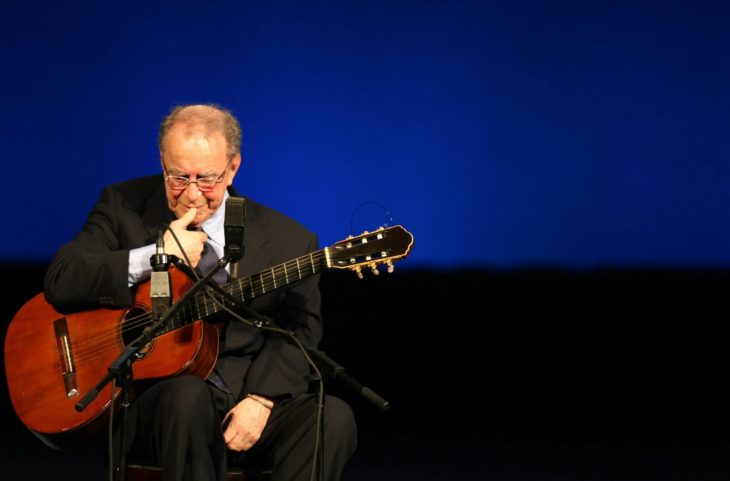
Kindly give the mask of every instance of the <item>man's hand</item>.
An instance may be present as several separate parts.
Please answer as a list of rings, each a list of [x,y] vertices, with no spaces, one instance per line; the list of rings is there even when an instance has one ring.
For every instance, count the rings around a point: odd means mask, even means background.
[[[203,231],[197,231],[187,230],[187,228],[194,219],[197,213],[197,208],[191,208],[181,217],[170,223],[170,229],[175,233],[190,261],[192,265],[191,267],[196,267],[200,260],[202,254],[203,248],[208,236]],[[168,230],[164,233],[165,254],[174,255],[181,259],[185,259],[176,241]]]
[[[258,402],[250,398],[245,398],[240,402],[230,411],[226,415],[223,421],[223,426],[227,425],[223,434],[228,449],[235,451],[245,451],[249,449],[259,440],[269,418],[271,410]]]

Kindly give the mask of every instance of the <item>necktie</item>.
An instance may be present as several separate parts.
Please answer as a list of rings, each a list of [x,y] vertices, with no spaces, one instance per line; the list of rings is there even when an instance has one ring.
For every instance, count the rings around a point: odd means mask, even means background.
[[[216,254],[215,249],[206,241],[198,266],[199,271],[204,275],[208,274],[215,266],[219,259]],[[229,278],[228,274],[225,268],[220,268],[212,278],[217,284],[222,285],[228,282]]]
[[[205,242],[202,254],[197,267],[200,272],[204,275],[210,272],[215,266],[218,260],[215,250],[208,242]],[[231,393],[225,382],[215,368],[207,378],[207,381],[211,383],[224,392]],[[221,285],[229,281],[229,276],[225,268],[220,268],[213,277],[212,280]],[[222,341],[225,339],[225,335],[220,340]]]

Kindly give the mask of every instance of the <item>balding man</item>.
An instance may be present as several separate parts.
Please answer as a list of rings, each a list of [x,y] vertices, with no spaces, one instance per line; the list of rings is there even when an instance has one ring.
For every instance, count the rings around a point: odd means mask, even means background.
[[[150,258],[155,252],[155,240],[160,226],[170,223],[164,238],[166,252],[182,258],[184,253],[195,268],[207,250],[221,257],[224,251],[224,223],[226,198],[239,195],[231,185],[241,166],[241,130],[238,122],[229,110],[213,105],[187,105],[174,108],[163,121],[158,135],[162,174],[130,180],[106,187],[78,236],[59,249],[48,269],[45,284],[46,299],[60,310],[129,306],[134,302],[135,286],[151,277]],[[317,429],[316,397],[308,393],[309,365],[298,347],[280,336],[224,318],[216,367],[207,379],[185,375],[162,379],[138,395],[130,410],[127,434],[132,451],[160,464],[164,481],[186,481],[224,480],[229,452],[245,453],[245,460],[263,461],[273,467],[273,480],[310,480]],[[231,271],[241,278],[317,250],[317,237],[297,222],[248,198],[245,240],[246,254]],[[307,346],[317,346],[322,336],[318,279],[315,275],[253,299],[252,308],[275,319],[278,325],[293,332]],[[341,400],[327,396],[324,415],[324,479],[338,480],[356,445],[356,427],[351,408]]]

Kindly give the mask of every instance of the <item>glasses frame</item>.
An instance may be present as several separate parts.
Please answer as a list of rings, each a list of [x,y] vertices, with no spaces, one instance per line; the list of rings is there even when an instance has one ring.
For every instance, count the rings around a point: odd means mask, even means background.
[[[232,158],[228,160],[228,161],[223,171],[216,177],[214,182],[209,186],[201,186],[200,181],[205,181],[214,176],[207,176],[194,180],[190,180],[189,175],[185,176],[179,175],[173,175],[169,174],[166,167],[163,162],[164,179],[170,189],[181,192],[188,188],[191,184],[195,184],[198,190],[202,192],[210,192],[215,190],[216,186],[222,182],[227,172],[232,160]],[[175,186],[170,183],[170,178],[177,179],[184,182],[183,187]]]

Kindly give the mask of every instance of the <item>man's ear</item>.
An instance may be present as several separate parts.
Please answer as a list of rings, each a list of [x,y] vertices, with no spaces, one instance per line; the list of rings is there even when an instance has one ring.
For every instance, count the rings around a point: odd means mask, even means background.
[[[232,185],[233,180],[238,171],[239,167],[240,167],[242,162],[242,158],[240,153],[233,155],[230,164],[230,176],[228,182],[228,186]]]

